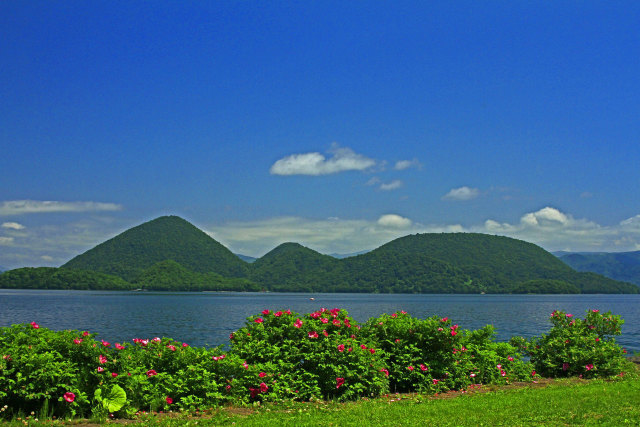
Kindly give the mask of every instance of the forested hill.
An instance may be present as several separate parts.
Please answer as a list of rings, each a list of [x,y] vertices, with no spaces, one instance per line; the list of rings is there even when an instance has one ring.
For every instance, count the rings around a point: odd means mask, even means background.
[[[631,252],[624,252],[602,253],[590,252],[582,253],[560,253],[556,254],[561,260],[577,271],[597,273],[613,279],[633,283],[640,286],[640,251],[635,251]]]
[[[256,290],[302,292],[435,293],[638,293],[640,288],[635,285],[610,279],[594,273],[578,272],[536,245],[511,238],[470,233],[417,234],[396,239],[370,252],[341,259],[322,254],[296,243],[282,244],[252,263],[247,263],[205,233],[180,217],[161,217],[128,230],[69,261],[56,273],[55,269],[19,269],[0,274],[0,287],[25,288],[49,287],[84,288],[94,280],[99,289],[118,289],[139,288],[151,290]],[[103,276],[92,276],[88,273],[101,273]]]
[[[74,258],[61,267],[71,269],[91,270],[114,275],[129,281],[135,280],[141,273],[160,261],[172,260],[193,272],[202,273],[213,272],[225,277],[246,277],[248,272],[246,263],[221,244],[187,221],[177,216],[164,216],[130,229]]]

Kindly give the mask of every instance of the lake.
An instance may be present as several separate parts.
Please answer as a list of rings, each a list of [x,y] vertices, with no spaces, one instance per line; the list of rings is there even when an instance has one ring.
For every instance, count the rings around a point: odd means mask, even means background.
[[[290,310],[304,314],[323,308],[345,308],[359,323],[377,315],[403,310],[415,317],[423,318],[435,315],[448,317],[465,329],[477,329],[490,323],[495,326],[498,340],[506,340],[515,335],[528,337],[548,331],[550,313],[557,309],[582,317],[589,308],[621,315],[625,321],[618,342],[631,353],[640,351],[640,295],[532,295],[348,294],[254,293],[175,293],[96,291],[14,290],[0,289],[0,326],[34,321],[45,327],[55,330],[73,329],[97,332],[99,338],[111,342],[130,342],[134,338],[170,337],[196,346],[214,346],[228,344],[228,336],[244,324],[246,317],[259,313],[266,308],[273,310]]]

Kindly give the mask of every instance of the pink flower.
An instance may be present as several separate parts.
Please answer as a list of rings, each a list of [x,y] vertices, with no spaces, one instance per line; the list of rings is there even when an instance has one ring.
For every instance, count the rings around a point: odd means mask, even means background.
[[[155,370],[151,369],[146,372],[146,375],[149,377],[157,375],[157,372]]]
[[[566,317],[569,318],[570,318],[574,316],[571,314],[566,314]]]
[[[312,331],[308,333],[308,337],[311,338],[318,338],[319,335],[318,334],[316,331]]]
[[[227,385],[226,388],[227,391],[231,390],[231,385]]]
[[[333,317],[337,317],[340,311],[340,309],[338,308],[333,308],[335,309],[331,309],[330,312]]]
[[[113,373],[112,371],[111,376],[114,378],[118,376],[118,373],[114,372]]]
[[[288,308],[285,312],[285,314],[286,314],[290,315],[291,313],[291,312]]]
[[[259,375],[260,378],[262,378],[266,376],[267,374],[264,372],[260,372]]]
[[[171,350],[172,351],[176,351],[176,347],[173,345],[167,345],[167,348]]]
[[[500,371],[502,377],[506,376],[506,372],[503,370]]]
[[[586,370],[589,371],[593,369],[594,367],[594,365],[592,364],[589,364],[585,365]]]
[[[407,312],[403,310],[401,310],[400,313],[403,314],[407,314]]]
[[[323,324],[327,324],[329,321],[329,319],[327,318],[322,318],[320,319]]]
[[[390,316],[393,318],[397,318],[397,313],[394,313]]]
[[[260,390],[262,393],[267,392],[267,391],[269,387],[263,382],[260,385]]]
[[[341,325],[341,321],[338,319],[334,319],[332,323],[334,324],[332,325],[339,326]]]
[[[532,377],[536,375],[536,371],[534,369],[531,374]]]
[[[243,361],[242,367],[243,365],[244,369],[248,369],[249,366],[246,361],[244,363]]]
[[[451,336],[453,336],[457,335],[457,331],[454,329],[452,329],[451,332]]]
[[[439,381],[438,379],[433,379],[432,381],[434,385],[437,385]]]
[[[448,319],[448,317],[445,317],[441,319],[441,322],[446,322]]]
[[[77,338],[73,340],[74,344],[78,345],[82,343],[82,341],[84,340],[80,339]]]
[[[87,336],[89,336],[89,332],[87,331],[85,331],[81,334],[86,337]]]
[[[30,323],[34,329],[38,329],[39,327],[39,325],[34,321]]]
[[[232,333],[229,334],[229,339],[232,340],[234,339],[234,334]]]
[[[255,319],[254,322],[259,324],[262,323],[263,323],[263,319],[259,317]]]
[[[276,317],[278,317],[282,316],[283,312],[282,311],[278,311],[274,313],[275,318]]]
[[[472,378],[476,377],[476,374],[475,373],[471,373],[470,376]]]
[[[346,380],[342,377],[337,377],[336,380],[336,389],[340,388],[344,383],[345,381]]]
[[[387,369],[383,368],[384,369],[380,369],[380,372],[386,373],[385,374],[388,378],[389,374],[389,371]]]
[[[107,363],[107,358],[105,356],[101,355],[99,355],[99,363],[102,364]]]
[[[327,331],[325,330],[323,330],[323,335],[326,337],[330,336],[329,335]]]
[[[398,337],[396,340],[395,338],[395,343],[399,343],[400,341],[400,340]]]
[[[185,348],[190,346],[186,343],[182,343],[182,347]]]
[[[103,340],[101,340],[102,345],[106,347],[109,347],[111,344]]]
[[[125,347],[118,343],[116,343],[115,346],[116,349],[119,350],[123,350]]]
[[[262,311],[262,314],[266,316],[267,315],[270,313],[270,310],[266,309]]]
[[[71,403],[75,400],[75,394],[71,392],[68,392],[64,393],[63,397],[66,402]]]
[[[345,348],[344,344],[340,344],[337,346],[337,350],[340,352],[343,352]]]
[[[406,368],[410,371],[413,371],[414,369],[414,367],[412,366],[408,366],[408,368]]]
[[[294,324],[295,327],[297,328],[301,328],[303,324],[302,320],[298,318]]]
[[[501,363],[500,365],[499,363],[496,367],[498,368],[496,369],[501,369],[502,367]]]
[[[593,309],[592,311],[593,313],[597,313],[600,311],[596,309]]]
[[[362,344],[361,345],[361,349],[366,350],[367,349],[366,345]]]
[[[255,398],[260,392],[260,390],[259,389],[255,389],[250,387],[249,390],[250,390],[250,394],[251,398]]]
[[[97,372],[100,373],[104,371],[104,368],[99,366],[97,369]]]
[[[510,361],[514,361],[514,358],[511,356],[510,355],[507,359]]]
[[[375,353],[375,349],[371,348],[369,350],[371,354],[374,354]]]
[[[154,342],[160,342],[161,340],[161,338],[157,337],[155,337],[151,340]]]
[[[598,342],[600,341],[600,338],[596,338],[595,341]]]
[[[427,371],[428,369],[426,365],[422,364],[420,364],[420,369],[423,371]]]
[[[165,398],[167,404],[171,405],[173,403],[173,399],[172,398],[167,396],[166,399]]]

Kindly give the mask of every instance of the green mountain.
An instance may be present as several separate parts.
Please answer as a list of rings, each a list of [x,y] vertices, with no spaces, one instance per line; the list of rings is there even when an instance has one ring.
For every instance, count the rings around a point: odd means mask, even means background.
[[[61,267],[65,268],[97,271],[118,276],[128,281],[133,281],[145,270],[161,261],[172,260],[189,270],[199,273],[216,273],[225,277],[243,277],[247,275],[247,264],[222,245],[205,233],[185,220],[175,216],[164,216],[132,228],[74,258]]]
[[[634,251],[632,252],[596,253],[597,252],[587,253],[558,253],[557,256],[564,262],[572,268],[578,271],[585,272],[593,272],[616,280],[629,282],[640,286],[640,251]]]
[[[250,268],[250,279],[268,290],[335,292],[411,293],[638,293],[639,287],[593,274],[576,272],[551,254],[533,244],[505,237],[468,233],[450,233],[446,234],[424,234],[401,237],[365,254],[342,259],[335,259],[294,243],[283,244],[256,261]]]
[[[592,272],[578,272],[550,253],[533,244],[511,238],[471,233],[416,234],[396,239],[372,251],[341,259],[319,253],[296,243],[284,243],[252,263],[245,262],[222,245],[188,222],[178,217],[168,215],[130,229],[74,258],[60,268],[30,268],[13,270],[0,274],[0,288],[115,289],[141,288],[150,290],[187,291],[216,290],[257,291],[406,293],[638,293],[640,288],[633,284],[614,280]]]

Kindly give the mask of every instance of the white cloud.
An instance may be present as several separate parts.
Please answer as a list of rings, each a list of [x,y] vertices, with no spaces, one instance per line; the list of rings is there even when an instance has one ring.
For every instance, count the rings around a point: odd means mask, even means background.
[[[460,201],[464,201],[473,199],[479,196],[480,192],[477,188],[472,188],[465,186],[460,187],[452,189],[446,195],[441,198],[447,200]]]
[[[10,245],[14,242],[14,238],[12,237],[0,237],[0,245]]]
[[[380,190],[386,191],[390,191],[401,188],[403,184],[404,183],[400,180],[394,180],[394,181],[384,184],[384,183],[379,186]]]
[[[6,216],[36,213],[74,212],[103,211],[117,211],[122,210],[122,206],[114,203],[88,202],[72,202],[50,201],[18,200],[16,201],[5,201],[0,203],[0,215]]]
[[[346,147],[340,147],[334,144],[329,152],[333,155],[327,159],[323,154],[316,152],[297,154],[293,154],[276,161],[270,168],[270,173],[274,175],[310,175],[315,176],[331,174],[347,171],[364,171],[374,166],[377,161],[357,153]]]
[[[412,167],[421,168],[421,163],[415,158],[411,160],[401,160],[396,162],[394,168],[396,170],[403,170],[408,169]]]
[[[365,185],[370,186],[376,185],[382,181],[377,177],[372,177],[367,181]]]
[[[15,230],[20,230],[25,229],[25,226],[16,222],[6,222],[2,224],[2,227],[5,228]]]
[[[385,227],[406,228],[411,226],[413,222],[409,219],[395,214],[387,214],[380,217],[377,221],[378,225]]]

